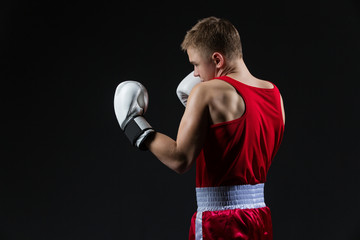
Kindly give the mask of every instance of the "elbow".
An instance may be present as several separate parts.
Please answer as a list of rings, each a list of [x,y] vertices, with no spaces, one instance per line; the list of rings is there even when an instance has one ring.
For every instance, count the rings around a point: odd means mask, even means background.
[[[188,170],[190,170],[185,167],[178,167],[174,169],[173,169],[177,174],[181,175],[187,172]]]
[[[186,160],[188,159],[184,159],[184,160],[178,162],[178,163],[173,169],[175,172],[181,175],[185,173],[190,170],[190,169],[192,165],[192,161]]]
[[[190,170],[193,164],[196,160],[196,156],[195,156],[191,154],[190,155],[188,151],[182,151],[178,149],[176,149],[173,153],[172,163],[169,167],[177,173],[181,175],[185,173]]]

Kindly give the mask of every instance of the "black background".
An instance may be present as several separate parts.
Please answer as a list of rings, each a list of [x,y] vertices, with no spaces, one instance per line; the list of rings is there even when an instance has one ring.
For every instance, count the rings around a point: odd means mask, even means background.
[[[272,210],[274,239],[360,239],[359,226],[360,207],[359,180],[359,112],[358,87],[360,68],[360,14],[358,2],[349,0],[334,2],[324,1],[203,1],[184,2],[58,1],[3,1],[0,8],[1,53],[2,145],[0,205],[0,239],[65,239],[187,239],[191,215],[196,211],[194,168],[184,175],[178,175],[161,164],[151,153],[139,151],[132,147],[119,128],[113,109],[113,95],[118,82],[130,79],[142,82],[148,90],[150,98],[147,118],[154,128],[174,138],[184,109],[175,94],[178,82],[192,70],[185,53],[180,50],[180,44],[186,32],[199,19],[210,16],[226,18],[238,28],[242,39],[245,63],[254,76],[274,82],[279,88],[284,99],[287,118],[284,140],[270,170],[265,191],[267,204]]]

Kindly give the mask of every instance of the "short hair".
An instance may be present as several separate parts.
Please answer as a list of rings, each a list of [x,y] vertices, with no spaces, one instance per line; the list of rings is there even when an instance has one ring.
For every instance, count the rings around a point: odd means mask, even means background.
[[[236,28],[227,20],[214,17],[209,17],[200,20],[187,32],[183,41],[181,45],[182,50],[186,51],[189,47],[197,49],[206,57],[212,58],[210,57],[214,52],[218,52],[222,53],[226,57],[230,59],[237,57],[242,57],[242,47],[241,43],[240,36]]]

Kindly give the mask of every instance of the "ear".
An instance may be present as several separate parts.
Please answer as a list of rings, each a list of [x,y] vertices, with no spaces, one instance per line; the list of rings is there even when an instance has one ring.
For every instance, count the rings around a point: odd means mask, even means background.
[[[223,67],[225,63],[225,59],[223,55],[222,54],[218,52],[214,52],[212,56],[212,60],[213,60],[217,68],[219,68]]]

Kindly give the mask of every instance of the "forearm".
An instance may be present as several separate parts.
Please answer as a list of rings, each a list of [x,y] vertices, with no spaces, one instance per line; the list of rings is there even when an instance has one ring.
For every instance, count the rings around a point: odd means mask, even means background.
[[[174,140],[167,136],[161,133],[157,132],[151,137],[145,143],[149,150],[164,164],[171,169],[180,174],[186,172],[190,168],[190,164],[187,158],[186,153],[180,150],[177,144]]]

